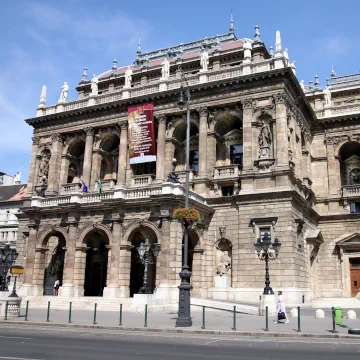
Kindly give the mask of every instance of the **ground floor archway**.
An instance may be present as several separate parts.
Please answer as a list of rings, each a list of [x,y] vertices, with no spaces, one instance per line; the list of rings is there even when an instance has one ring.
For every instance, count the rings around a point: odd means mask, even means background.
[[[84,296],[103,296],[103,292],[107,282],[108,251],[108,237],[101,231],[95,230],[86,235],[84,241],[87,247],[86,254],[85,283],[84,281]]]

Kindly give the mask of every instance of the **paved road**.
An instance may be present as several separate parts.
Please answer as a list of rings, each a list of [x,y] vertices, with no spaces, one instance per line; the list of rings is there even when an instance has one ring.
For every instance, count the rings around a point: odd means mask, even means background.
[[[126,360],[138,359],[155,360],[167,359],[176,360],[195,360],[200,359],[213,360],[248,359],[257,360],[274,359],[279,360],[324,359],[328,360],[335,359],[359,359],[360,353],[360,341],[355,339],[324,339],[258,338],[226,337],[206,335],[140,333],[85,329],[69,329],[53,327],[45,328],[29,326],[0,325],[0,360],[50,360],[54,359],[79,360],[105,360],[109,359]]]

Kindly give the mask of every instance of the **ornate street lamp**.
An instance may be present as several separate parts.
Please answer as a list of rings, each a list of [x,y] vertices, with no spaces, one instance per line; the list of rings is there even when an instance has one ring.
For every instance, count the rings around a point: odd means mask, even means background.
[[[2,282],[0,285],[0,291],[8,291],[6,278],[10,267],[12,266],[16,259],[18,255],[18,254],[15,249],[11,248],[9,244],[7,244],[2,248],[0,250],[0,258],[1,266],[3,271]]]
[[[152,290],[148,287],[148,268],[149,264],[155,264],[160,251],[160,245],[157,243],[153,243],[155,244],[151,245],[147,237],[145,243],[141,242],[140,246],[136,248],[138,252],[141,262],[144,266],[143,288],[142,286],[140,289],[139,294],[151,294]]]
[[[264,294],[273,294],[273,291],[270,285],[269,264],[269,260],[275,260],[278,256],[281,244],[277,238],[275,239],[274,243],[271,243],[271,239],[268,233],[265,233],[263,239],[258,238],[256,243],[254,245],[258,256],[260,260],[265,261],[266,265],[265,283]]]
[[[176,327],[188,327],[192,326],[192,322],[190,310],[190,292],[191,288],[190,279],[192,274],[189,270],[188,261],[188,230],[189,224],[186,220],[184,223],[184,247],[183,249],[184,253],[182,270],[179,275],[181,279],[181,283],[179,287],[179,302],[178,317],[176,321]],[[188,208],[189,204],[189,184],[190,168],[189,164],[190,144],[190,92],[188,82],[180,65],[179,67],[181,78],[181,87],[179,100],[177,104],[179,109],[182,110],[186,106],[187,119],[186,134],[186,161],[185,170],[186,174],[185,193],[185,208]]]

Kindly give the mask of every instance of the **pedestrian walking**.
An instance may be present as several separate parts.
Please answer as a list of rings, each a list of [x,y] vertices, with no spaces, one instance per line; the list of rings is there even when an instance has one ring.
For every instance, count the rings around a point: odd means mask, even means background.
[[[53,293],[54,296],[58,296],[58,292],[60,285],[60,281],[58,280],[56,280],[54,284]]]
[[[281,319],[282,320],[286,320],[285,323],[289,323],[289,320],[287,316],[285,303],[285,299],[283,293],[282,295],[282,291],[279,291],[278,293],[278,297],[277,316],[277,320],[273,322],[275,323],[279,323]]]

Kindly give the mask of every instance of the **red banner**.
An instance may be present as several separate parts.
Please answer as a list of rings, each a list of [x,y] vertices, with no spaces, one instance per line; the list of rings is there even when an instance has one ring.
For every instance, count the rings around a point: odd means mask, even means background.
[[[153,104],[141,104],[143,105],[132,106],[128,108],[128,115],[129,147],[129,154],[130,164],[135,164],[156,161],[156,152],[154,128]]]

